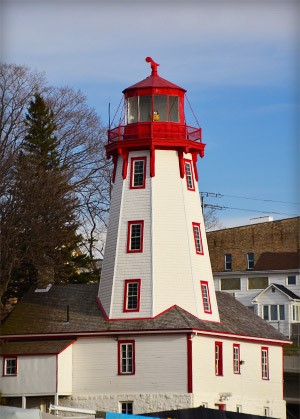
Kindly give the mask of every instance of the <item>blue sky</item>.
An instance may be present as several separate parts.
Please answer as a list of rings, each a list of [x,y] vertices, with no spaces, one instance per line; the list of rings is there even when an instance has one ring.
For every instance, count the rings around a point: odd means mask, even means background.
[[[108,103],[110,102],[113,115],[120,102],[123,89],[150,75],[149,64],[145,63],[145,57],[150,56],[159,64],[159,75],[187,89],[187,97],[202,128],[207,155],[198,163],[200,191],[223,194],[220,198],[206,197],[206,203],[239,209],[226,209],[218,211],[217,215],[224,227],[247,224],[250,218],[272,215],[276,220],[299,214],[299,196],[299,42],[300,2],[287,0],[212,0],[208,1],[144,0],[59,0],[0,0],[0,17],[1,61],[25,65],[45,73],[49,83],[58,86],[66,85],[84,91],[90,106],[94,107],[104,123],[108,124]],[[188,124],[197,126],[196,122],[187,105]]]

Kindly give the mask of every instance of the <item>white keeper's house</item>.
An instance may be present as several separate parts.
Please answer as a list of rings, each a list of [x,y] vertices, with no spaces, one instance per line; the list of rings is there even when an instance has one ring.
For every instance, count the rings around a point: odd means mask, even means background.
[[[108,132],[107,156],[114,161],[114,182],[107,239],[100,284],[53,286],[42,289],[31,289],[8,317],[2,327],[2,373],[0,389],[9,404],[26,407],[45,406],[52,403],[106,411],[138,414],[198,406],[273,417],[283,419],[287,416],[283,395],[283,347],[290,343],[284,336],[227,293],[215,291],[199,195],[197,164],[198,156],[203,157],[205,145],[202,141],[200,128],[186,126],[184,107],[186,90],[158,76],[158,64],[148,57],[152,72],[150,76],[124,90],[125,122]]]

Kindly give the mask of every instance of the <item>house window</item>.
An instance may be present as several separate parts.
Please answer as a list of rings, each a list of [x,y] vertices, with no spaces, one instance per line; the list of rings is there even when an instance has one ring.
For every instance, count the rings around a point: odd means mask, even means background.
[[[201,233],[200,224],[198,223],[192,223],[193,229],[194,238],[196,253],[199,254],[203,255],[203,249]]]
[[[204,311],[206,313],[211,314],[212,312],[210,299],[208,282],[206,281],[200,281],[202,296]]]
[[[140,189],[145,188],[146,172],[146,157],[141,157],[137,158],[132,158],[131,161],[131,173],[130,188],[135,189]]]
[[[187,185],[187,189],[193,191],[195,190],[195,186],[193,174],[192,167],[192,162],[189,160],[185,159],[184,162],[186,179]]]
[[[238,344],[233,344],[233,370],[234,374],[240,374],[240,345]]]
[[[131,401],[127,401],[125,402],[120,402],[120,413],[125,414],[133,414],[133,402]]]
[[[225,254],[225,270],[232,270],[232,255],[230,254]]]
[[[271,321],[285,320],[285,309],[284,305],[263,305],[262,308],[262,315],[264,320]]]
[[[128,223],[128,229],[127,248],[127,252],[131,253],[136,252],[142,252],[143,250],[143,239],[144,221],[131,221],[129,222]]]
[[[17,358],[15,357],[6,357],[8,358],[4,358],[3,363],[4,361],[3,370],[3,375],[6,376],[16,376],[17,374]]]
[[[287,285],[296,285],[296,275],[291,275],[287,277]]]
[[[222,342],[215,342],[215,375],[220,376],[224,375],[223,374],[223,346]]]
[[[261,352],[261,361],[262,379],[264,380],[268,380],[269,378],[269,365],[268,352],[268,348],[266,347],[262,347]]]
[[[124,295],[124,304],[123,311],[126,312],[135,312],[139,311],[140,305],[140,286],[141,280],[139,279],[135,279],[131,280],[125,280]]]
[[[221,278],[221,289],[222,291],[227,290],[240,290],[241,288],[241,283],[240,278]]]
[[[268,285],[268,277],[255,277],[251,278],[248,278],[248,289],[265,289]]]
[[[119,375],[127,375],[134,374],[135,372],[135,342],[133,341],[119,341],[118,344],[118,371]]]
[[[252,270],[250,269],[254,269],[254,253],[247,253],[247,269]]]
[[[292,305],[292,315],[293,321],[300,321],[300,305]]]

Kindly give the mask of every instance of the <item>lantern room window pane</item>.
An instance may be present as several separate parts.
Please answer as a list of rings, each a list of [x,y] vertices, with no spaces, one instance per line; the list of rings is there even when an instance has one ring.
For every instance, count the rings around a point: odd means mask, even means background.
[[[134,97],[130,97],[128,98],[127,107],[128,107],[127,112],[128,112],[127,115],[128,124],[135,123],[138,121],[138,97],[136,96]]]
[[[178,98],[177,96],[169,96],[169,121],[172,122],[179,122],[179,109],[178,102],[179,104]]]
[[[145,95],[147,96],[140,96],[139,99],[139,108],[140,118],[140,122],[146,122],[151,120],[151,113],[152,113],[151,109],[152,101],[152,97],[149,95]]]
[[[167,96],[163,95],[154,95],[154,103],[153,116],[153,120],[154,122],[161,121],[167,121]]]

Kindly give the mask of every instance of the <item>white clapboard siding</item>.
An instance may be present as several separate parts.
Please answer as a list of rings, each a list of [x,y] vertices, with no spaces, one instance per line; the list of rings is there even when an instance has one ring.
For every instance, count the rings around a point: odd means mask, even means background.
[[[23,395],[31,396],[38,395],[55,394],[56,390],[56,355],[36,355],[34,356],[17,356],[18,368],[17,376],[2,376],[0,382],[1,392],[6,396],[4,397]],[[2,363],[2,357],[1,359],[1,365]]]
[[[73,345],[70,345],[62,352],[58,355],[57,382],[57,386],[58,386],[57,390],[58,394],[63,395],[72,395],[72,351]]]
[[[268,406],[272,409],[273,415],[271,416],[285,418],[285,403],[282,399],[282,393],[283,389],[282,384],[282,348],[277,346],[262,344],[255,342],[247,342],[228,339],[217,339],[196,336],[192,339],[193,349],[193,386],[196,404],[202,402],[207,402],[211,408],[218,403],[222,403],[226,405],[226,410],[236,410],[236,405],[242,405],[247,413],[262,415],[264,406]],[[215,341],[223,342],[223,376],[215,376]],[[269,380],[262,380],[261,361],[261,346],[268,347],[269,357]],[[240,359],[245,362],[240,366],[240,374],[234,374],[233,369],[233,344],[240,344]],[[225,401],[220,401],[220,393],[231,393],[231,396]]]
[[[187,364],[186,359],[187,355],[185,335],[176,335],[172,336],[156,335],[156,336],[135,337],[135,360],[136,370],[134,375],[118,375],[118,342],[113,338],[81,338],[73,345],[73,395],[84,394],[109,394],[134,392],[145,393],[157,393],[166,392],[187,393]],[[132,339],[127,336],[124,340]]]
[[[99,290],[99,297],[107,315],[111,318],[138,318],[153,317],[175,305],[180,307],[205,320],[219,321],[219,317],[209,256],[198,187],[195,181],[195,191],[188,191],[185,178],[180,178],[178,152],[170,150],[155,150],[155,176],[150,178],[150,151],[129,152],[127,176],[123,181],[122,174],[123,161],[119,157],[113,195],[107,240]],[[124,283],[126,279],[141,279],[141,295],[139,312],[123,312],[124,298]],[[147,157],[146,188],[137,190],[130,189],[130,179],[131,157]],[[144,220],[144,229],[143,252],[127,253],[128,221]],[[208,281],[212,314],[204,313],[200,284],[201,280]],[[204,254],[200,255],[196,254],[192,225],[193,222],[200,223]],[[191,160],[191,154],[184,155]]]

